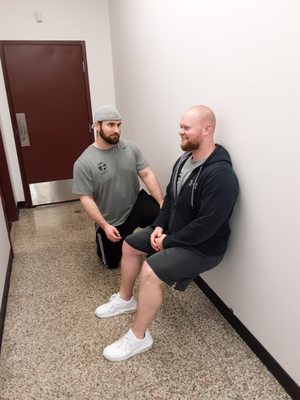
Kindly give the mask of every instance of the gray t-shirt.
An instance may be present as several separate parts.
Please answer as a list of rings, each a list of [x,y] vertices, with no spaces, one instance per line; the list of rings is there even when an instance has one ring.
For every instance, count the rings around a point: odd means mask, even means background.
[[[181,188],[190,175],[192,171],[196,168],[200,166],[204,163],[206,159],[204,159],[194,162],[191,155],[186,161],[182,168],[178,177],[177,184],[177,193],[179,193]]]
[[[137,173],[148,166],[148,163],[139,149],[133,142],[126,140],[120,140],[118,144],[107,150],[98,149],[94,145],[90,145],[77,160],[74,165],[73,182],[73,192],[80,195],[91,195],[98,206],[101,213],[108,223],[117,226],[122,224],[130,213],[138,195],[140,187],[139,179]]]

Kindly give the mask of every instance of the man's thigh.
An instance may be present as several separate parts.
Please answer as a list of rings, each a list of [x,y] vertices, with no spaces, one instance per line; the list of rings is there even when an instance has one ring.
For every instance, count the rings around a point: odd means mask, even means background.
[[[150,241],[150,237],[154,229],[153,228],[149,226],[134,233],[126,237],[125,240],[130,246],[148,255],[151,254],[155,253],[155,251],[152,247]]]
[[[175,247],[163,250],[148,257],[147,262],[158,277],[163,281],[169,285],[175,285],[175,289],[184,291],[190,282],[196,278],[200,274],[216,266],[221,260],[223,256],[210,257],[202,254],[196,250],[186,247]]]

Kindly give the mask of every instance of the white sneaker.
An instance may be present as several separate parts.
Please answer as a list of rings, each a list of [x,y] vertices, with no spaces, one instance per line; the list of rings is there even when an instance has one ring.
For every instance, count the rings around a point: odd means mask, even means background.
[[[118,293],[111,295],[109,302],[106,303],[98,307],[95,311],[95,315],[100,318],[105,318],[123,314],[128,313],[132,313],[136,311],[137,307],[137,303],[134,297],[132,296],[130,300],[127,301],[122,299]]]
[[[138,339],[134,334],[131,329],[124,335],[124,336],[117,341],[110,345],[104,348],[103,353],[104,358],[110,361],[121,361],[126,360],[131,357],[138,354],[146,351],[150,349],[153,344],[153,340],[151,335],[149,331],[147,330],[143,339]]]

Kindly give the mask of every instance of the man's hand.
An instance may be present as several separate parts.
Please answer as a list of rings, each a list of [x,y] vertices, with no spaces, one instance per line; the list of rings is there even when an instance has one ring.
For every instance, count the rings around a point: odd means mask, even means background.
[[[160,251],[163,249],[163,243],[162,245],[163,240],[166,236],[167,235],[163,234],[163,229],[159,227],[156,227],[150,237],[151,245],[155,251],[159,252]]]
[[[119,232],[116,227],[112,226],[114,225],[107,224],[103,229],[105,233],[107,238],[111,241],[113,242],[117,242],[121,240],[122,238]]]

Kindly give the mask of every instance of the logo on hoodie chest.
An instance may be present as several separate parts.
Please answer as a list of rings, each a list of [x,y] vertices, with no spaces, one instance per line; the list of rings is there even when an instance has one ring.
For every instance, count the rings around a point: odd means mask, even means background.
[[[192,186],[195,190],[197,188],[198,184],[198,182],[193,179],[190,179],[188,183],[188,185],[191,189]]]

